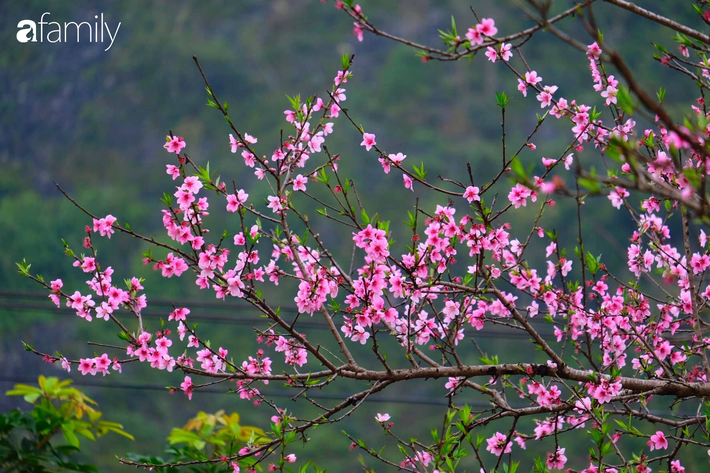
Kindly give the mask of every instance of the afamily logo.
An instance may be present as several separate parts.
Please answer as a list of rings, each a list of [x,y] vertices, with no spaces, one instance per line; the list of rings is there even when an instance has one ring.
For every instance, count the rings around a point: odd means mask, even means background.
[[[20,43],[36,42],[61,43],[73,42],[74,38],[79,42],[99,43],[110,42],[108,46],[104,51],[109,51],[118,33],[121,23],[117,24],[112,34],[110,26],[105,22],[103,13],[94,16],[95,20],[93,24],[85,21],[80,23],[68,22],[61,23],[53,21],[45,21],[45,16],[52,15],[48,12],[44,12],[40,18],[39,22],[27,19],[20,21],[17,26],[18,30],[16,37]]]

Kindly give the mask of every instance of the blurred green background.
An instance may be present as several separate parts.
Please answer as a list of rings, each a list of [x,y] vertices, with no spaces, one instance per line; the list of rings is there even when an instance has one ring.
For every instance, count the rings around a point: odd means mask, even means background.
[[[115,331],[97,320],[89,324],[62,310],[55,310],[35,285],[17,275],[15,263],[25,257],[46,279],[64,278],[66,288],[84,290],[84,278],[62,253],[61,237],[78,249],[87,218],[59,195],[52,182],[58,182],[97,215],[111,213],[143,234],[163,236],[159,197],[174,186],[164,170],[171,157],[161,147],[168,128],[186,139],[190,156],[246,189],[256,203],[266,194],[239,157],[229,153],[226,126],[217,112],[205,106],[203,83],[191,57],[197,54],[219,98],[230,103],[230,114],[239,128],[259,138],[258,150],[269,155],[278,145],[288,95],[324,93],[340,66],[340,54],[355,53],[354,78],[346,85],[349,110],[388,152],[405,152],[411,165],[424,161],[430,176],[458,176],[470,161],[477,183],[497,173],[500,160],[500,119],[493,92],[505,90],[514,99],[507,112],[508,149],[516,149],[534,126],[539,105],[533,96],[524,101],[516,90],[517,81],[500,66],[478,57],[472,62],[422,64],[409,48],[366,34],[362,44],[351,35],[352,21],[332,6],[316,0],[231,1],[132,1],[104,3],[89,1],[0,1],[0,336],[0,390],[10,389],[12,380],[33,380],[38,373],[65,375],[22,349],[21,339],[48,353],[58,350],[72,358],[94,356],[86,340],[115,344]],[[168,432],[201,410],[238,411],[248,424],[266,427],[271,412],[227,394],[196,394],[194,401],[152,387],[179,383],[179,377],[134,364],[107,378],[74,377],[113,420],[119,419],[137,440],[114,439],[109,446],[99,444],[86,454],[105,471],[123,471],[114,458],[127,452],[161,453]],[[170,302],[193,299],[193,315],[210,319],[200,323],[200,331],[240,360],[255,352],[253,330],[258,314],[237,304],[214,304],[213,292],[200,293],[190,278],[164,280],[140,263],[140,254],[148,247],[119,234],[109,241],[99,241],[103,265],[113,265],[117,278],[144,276],[149,301],[161,300],[146,311],[153,330],[159,329],[157,317],[167,318]],[[356,453],[347,453],[348,440],[338,430],[382,442],[374,413],[389,411],[401,435],[428,439],[446,405],[444,383],[431,381],[393,387],[335,428],[315,429],[310,442],[294,451],[302,460],[314,456],[320,466],[336,472],[360,471]],[[405,211],[414,205],[414,196],[402,188],[400,175],[384,176],[373,154],[366,154],[354,129],[341,118],[327,143],[332,152],[341,154],[343,174],[355,180],[368,211],[390,221],[401,253],[406,242]],[[649,90],[667,87],[666,102],[684,105],[672,112],[687,111],[695,91],[652,60],[652,40],[674,47],[668,31],[602,4],[594,10],[608,42],[621,50]],[[436,30],[448,28],[453,14],[462,32],[474,22],[467,1],[366,1],[361,2],[369,18],[382,29],[421,42],[439,46]],[[586,58],[547,34],[535,36],[524,49],[526,59],[548,83],[561,86],[557,95],[600,106],[602,102],[592,89]],[[17,21],[27,18],[37,20],[47,10],[55,21],[85,21],[102,12],[109,25],[122,24],[111,50],[95,44],[19,44],[15,38]],[[625,278],[625,245],[634,225],[605,202],[592,202],[584,211],[587,250],[604,254],[607,265]],[[523,150],[520,160],[541,170],[540,157],[558,157],[572,139],[567,123],[550,123],[536,136],[537,151]],[[482,332],[479,341],[483,349],[505,361],[544,361],[525,339]],[[546,212],[542,227],[557,230],[571,255],[576,241],[576,206],[564,201]],[[475,7],[480,16],[495,18],[502,35],[532,24],[509,2],[479,2]],[[335,253],[350,258],[349,232],[314,218],[315,224]],[[699,27],[688,2],[648,2],[644,5]],[[569,467],[584,468],[589,439],[579,436],[580,441],[568,447]],[[534,213],[525,209],[512,213],[513,237],[525,238]],[[218,200],[212,199],[214,232],[236,229]],[[284,284],[268,298],[286,308],[293,306],[294,287]],[[554,448],[547,440],[515,453],[527,465],[532,457]],[[544,273],[544,245],[540,240],[531,247],[530,261]],[[323,395],[344,398],[358,387],[338,383]],[[440,198],[417,189],[422,207],[432,210]],[[578,23],[571,19],[563,28],[588,43]],[[600,159],[593,149],[578,156],[586,165]],[[21,400],[0,398],[2,411],[21,404]],[[478,363],[478,352],[467,346],[466,362]],[[479,403],[483,400],[468,392],[458,400]],[[272,385],[262,391],[280,395],[286,389]],[[553,11],[568,7],[570,2],[555,1]],[[298,414],[315,415],[299,403]],[[389,470],[368,460],[379,472]],[[281,367],[282,356],[270,353]],[[284,406],[292,406],[288,397],[281,397]],[[393,448],[391,460],[400,460]]]

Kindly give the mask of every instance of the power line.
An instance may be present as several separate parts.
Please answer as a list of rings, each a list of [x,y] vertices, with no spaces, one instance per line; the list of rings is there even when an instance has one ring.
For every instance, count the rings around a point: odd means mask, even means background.
[[[152,304],[182,307],[191,307],[226,309],[245,309],[258,310],[249,303],[245,303],[221,301],[213,301],[193,299],[178,299],[180,300],[150,297],[150,303]],[[14,291],[0,290],[0,297],[5,297],[13,299],[26,299],[47,300],[47,294],[43,293],[24,291]],[[299,313],[297,307],[291,306],[281,307],[277,304],[271,304],[281,308],[279,309],[283,312]]]
[[[49,314],[58,313],[70,315],[74,315],[76,311],[65,307],[57,308],[26,304],[7,304],[0,301],[0,309],[19,311],[28,311],[39,312],[43,314]],[[260,321],[243,318],[206,315],[191,315],[189,320],[212,322],[222,324],[252,325]],[[149,311],[144,311],[140,313],[142,317],[154,319],[167,319],[167,314],[161,312]],[[299,323],[298,327],[307,327],[317,329],[329,329],[328,325],[324,323],[304,321]],[[265,322],[271,319],[264,319]]]
[[[248,303],[231,302],[223,301],[214,301],[191,299],[174,299],[154,298],[150,297],[149,301],[151,305],[165,305],[171,307],[207,308],[224,310],[231,309],[244,309],[258,311],[258,309]],[[12,291],[0,290],[0,298],[21,299],[47,300],[47,294],[43,293],[22,291]],[[301,312],[294,306],[282,306],[278,304],[270,304],[276,307],[282,312],[297,314]],[[546,325],[543,320],[530,319],[529,324],[542,326]]]
[[[104,383],[93,381],[77,380],[73,380],[73,385],[88,387],[95,387],[105,389],[122,389],[166,392],[166,387],[157,385],[148,385],[117,383]],[[365,402],[373,402],[399,404],[435,405],[448,406],[447,400],[437,400],[422,398],[398,398],[374,395],[366,397]],[[347,399],[351,394],[344,393],[342,394],[308,393],[308,397],[313,399],[332,400],[337,400],[341,401]],[[0,382],[11,383],[32,383],[36,382],[36,378],[24,377],[7,377],[1,376]],[[283,390],[275,391],[261,392],[264,397],[281,397],[290,398],[294,397],[297,393]],[[209,388],[202,388],[195,392],[213,394],[220,394],[224,395],[233,393],[217,389]],[[468,403],[470,407],[485,408],[490,408],[490,404],[479,402]]]
[[[449,402],[445,400],[438,400],[423,398],[407,398],[376,395],[366,397],[363,402],[373,403],[422,405],[443,406],[448,406]],[[73,385],[106,389],[119,389],[166,392],[166,387],[158,385],[147,385],[123,383],[105,383],[88,380],[73,380]],[[343,401],[352,395],[347,393],[338,394],[314,393],[309,392],[308,397],[312,399]],[[19,383],[30,384],[36,382],[36,378],[26,377],[10,377],[0,376],[0,383]],[[660,417],[682,416],[693,417],[697,414],[691,412],[677,412],[648,410],[651,414]],[[276,390],[267,392],[261,392],[262,396],[266,398],[277,397],[292,398],[297,394],[283,390]],[[464,403],[472,408],[487,409],[492,407],[490,403],[478,401],[470,401]],[[212,388],[202,388],[197,391],[200,393],[226,395],[235,393]],[[511,406],[512,409],[522,409],[532,406]]]
[[[47,301],[47,295],[34,292],[0,291],[0,309],[23,311],[39,311],[49,313],[58,313],[73,314],[73,310],[63,307],[54,308],[36,304],[29,304],[25,302],[7,304],[2,298],[13,300],[24,299]],[[167,299],[151,299],[151,305],[161,304],[179,307],[206,308],[214,308],[223,310],[232,309],[240,310],[247,309],[258,310],[249,304],[241,304],[191,300],[171,301]],[[191,320],[212,322],[220,324],[253,325],[256,321],[232,316],[228,317],[217,315],[190,315]],[[492,338],[505,339],[526,339],[530,338],[529,334],[516,330],[498,330],[487,328],[485,335]],[[298,322],[298,327],[319,330],[331,330],[325,322],[313,322],[306,320]],[[156,311],[147,310],[140,314],[147,318],[167,318],[167,314]],[[281,311],[299,313],[297,308],[286,308]],[[544,336],[549,337],[554,336],[550,333],[539,332]],[[285,321],[289,324],[293,321]]]
[[[0,303],[0,309],[4,309],[14,311],[29,311],[42,313],[44,315],[50,315],[57,312],[63,314],[74,315],[76,311],[66,308],[48,308],[35,305],[11,305]],[[237,325],[254,325],[260,321],[257,320],[214,316],[192,315],[188,318],[192,321],[202,322],[202,321],[228,325],[232,324]],[[530,335],[526,332],[519,330],[508,331],[492,329],[488,328],[482,335],[497,339],[529,339]],[[299,321],[297,325],[298,328],[306,328],[318,330],[331,330],[327,324],[319,322]],[[144,318],[155,319],[167,319],[164,313],[145,311],[140,313]],[[548,334],[538,331],[543,336],[552,336],[552,334]],[[262,321],[273,323],[269,318]],[[292,322],[287,320],[285,321],[290,324]]]

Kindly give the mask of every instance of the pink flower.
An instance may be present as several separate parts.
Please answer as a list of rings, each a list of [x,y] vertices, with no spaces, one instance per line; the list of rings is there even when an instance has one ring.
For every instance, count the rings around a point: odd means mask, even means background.
[[[465,36],[470,42],[472,46],[483,44],[484,39],[482,33],[476,28],[469,28]]]
[[[306,184],[309,180],[307,178],[300,174],[299,173],[293,181],[293,190],[296,191],[306,191]]]
[[[376,145],[375,136],[374,134],[367,133],[363,133],[363,141],[361,142],[361,146],[365,146],[367,151],[370,151],[371,148]]]
[[[452,391],[457,387],[458,387],[461,382],[464,378],[458,377],[449,377],[447,383],[445,383],[445,388],[450,391]]]
[[[605,90],[601,92],[601,96],[606,99],[605,105],[609,106],[609,105],[617,103],[617,99],[618,89],[612,86],[608,86]]]
[[[57,279],[50,282],[50,285],[53,292],[60,292],[63,286],[63,282],[61,279]]]
[[[194,386],[190,377],[189,376],[185,376],[184,381],[181,383],[180,387],[183,392],[187,395],[188,399],[191,400],[193,392]]]
[[[615,187],[615,190],[611,191],[608,197],[608,199],[612,202],[612,206],[618,209],[620,209],[624,201],[624,199],[630,195],[628,191],[624,188],[620,187]]]
[[[445,306],[442,311],[444,317],[445,323],[449,323],[460,314],[460,303],[451,300],[445,301]]]
[[[407,174],[403,174],[404,187],[413,191],[413,181]]]
[[[588,45],[588,48],[586,54],[591,58],[592,58],[596,59],[600,57],[602,53],[602,51],[597,42],[595,42],[590,45]]]
[[[521,79],[519,77],[518,79],[518,85],[517,89],[521,92],[524,97],[528,96],[527,95],[527,83]]]
[[[283,210],[283,206],[281,200],[278,196],[268,196],[267,198],[269,202],[268,206],[266,207],[271,208],[274,213],[278,213],[282,211]]]
[[[527,206],[527,198],[533,195],[533,202],[536,198],[531,190],[521,184],[516,184],[516,186],[512,188],[508,196],[509,199],[516,209],[522,206]]]
[[[178,205],[180,206],[181,210],[185,210],[190,208],[191,204],[195,201],[194,195],[190,192],[182,188],[178,188],[174,195],[176,197]]]
[[[389,154],[388,157],[394,164],[398,165],[402,163],[406,157],[402,152],[394,154]]]
[[[173,180],[175,180],[179,177],[180,173],[180,171],[178,167],[174,165],[170,164],[166,165],[166,174],[171,175]]]
[[[383,413],[385,414],[378,413],[376,417],[375,417],[378,423],[384,423],[388,421],[392,417],[387,413]]]
[[[361,325],[357,325],[353,328],[353,332],[351,338],[353,342],[360,342],[360,344],[365,345],[370,337],[370,333],[364,329]]]
[[[249,194],[248,194],[242,189],[238,190],[236,195],[234,194],[229,194],[226,198],[228,203],[226,209],[230,212],[236,212],[240,206],[244,204],[248,198]]]
[[[647,443],[647,444],[652,452],[655,449],[659,450],[664,448],[664,450],[668,448],[668,442],[663,432],[662,431],[658,431],[652,435]]]
[[[97,370],[93,359],[80,359],[79,367],[78,368],[82,375],[91,374],[93,377],[97,372]]]
[[[190,310],[187,308],[176,308],[174,311],[169,314],[168,321],[174,320],[178,321],[182,321],[186,320],[186,315],[190,314]]]
[[[487,47],[485,54],[489,61],[495,63],[498,58],[498,53],[495,49],[491,47]]]
[[[560,258],[560,273],[561,271],[563,277],[566,277],[571,270],[572,266],[572,260],[567,260],[564,258]]]
[[[567,462],[567,458],[564,454],[565,452],[565,448],[559,448],[558,446],[556,452],[547,454],[546,464],[549,469],[553,469],[562,470]]]
[[[353,33],[355,35],[359,42],[362,42],[364,38],[363,37],[363,31],[362,27],[358,22],[354,22]]]
[[[621,383],[618,381],[611,381],[604,377],[599,384],[587,383],[587,390],[589,395],[602,404],[610,402],[614,396],[618,395],[621,390]]]
[[[508,441],[507,436],[497,431],[492,437],[486,440],[487,444],[486,450],[495,455],[500,456],[504,453],[510,453],[512,449],[512,441]]]
[[[537,72],[535,71],[529,71],[525,73],[525,82],[533,86],[542,81],[542,78],[538,76]]]
[[[671,354],[670,360],[672,364],[682,363],[686,361],[687,357],[684,353],[679,351],[676,351]]]
[[[574,154],[572,153],[568,154],[563,160],[564,165],[566,170],[570,170],[570,168],[572,164],[574,161]]]
[[[508,62],[513,56],[513,54],[511,50],[512,46],[510,43],[501,43],[500,48],[500,55],[503,60],[503,61]]]
[[[334,83],[337,87],[338,86],[344,83],[347,83],[349,78],[351,78],[352,74],[351,72],[345,72],[341,70],[337,72],[336,76],[334,79]]]
[[[470,204],[474,201],[479,201],[480,203],[481,199],[479,193],[480,191],[478,187],[470,186],[468,186],[464,192],[463,196]]]
[[[172,252],[168,254],[164,262],[160,262],[156,265],[156,269],[161,269],[161,274],[163,277],[170,278],[174,275],[178,277],[189,268],[184,259],[177,257],[176,258]]]
[[[541,102],[541,108],[549,107],[552,102],[554,92],[559,88],[556,86],[545,86],[542,92],[537,95],[537,100]]]
[[[246,150],[243,150],[241,154],[244,159],[246,165],[253,168],[254,167],[256,163],[254,154],[245,149]]]
[[[96,266],[95,258],[91,257],[84,257],[83,261],[80,266],[82,270],[86,273],[90,273],[91,272],[96,271],[97,267]]]
[[[166,137],[167,142],[164,144],[164,148],[169,152],[178,154],[182,149],[186,147],[186,143],[183,137],[179,137],[175,136],[171,137]]]
[[[232,153],[236,153],[239,147],[244,146],[231,134],[229,134],[230,145],[230,149]]]
[[[488,18],[483,18],[480,24],[476,25],[476,29],[484,36],[492,36],[496,35],[498,31],[495,25],[495,20]]]
[[[691,258],[690,265],[693,271],[693,274],[699,274],[705,271],[710,265],[710,256],[706,254],[700,255],[699,253],[695,253]]]
[[[181,188],[193,194],[197,194],[203,186],[202,182],[200,180],[197,176],[190,176],[185,178],[184,182]]]
[[[101,357],[97,357],[93,360],[96,368],[96,372],[102,373],[104,376],[109,373],[108,369],[111,364],[111,361],[105,352]]]
[[[294,454],[289,454],[284,457],[284,460],[289,463],[295,463],[297,459],[296,455]]]
[[[548,257],[548,258],[556,251],[557,247],[556,243],[555,242],[551,242],[546,248],[546,257]]]

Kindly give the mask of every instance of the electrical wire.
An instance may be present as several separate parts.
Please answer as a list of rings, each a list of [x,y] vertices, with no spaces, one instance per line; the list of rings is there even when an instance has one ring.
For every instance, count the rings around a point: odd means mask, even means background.
[[[80,379],[81,380],[73,380],[73,385],[106,389],[120,389],[167,392],[166,387],[157,385],[148,385],[92,381]],[[366,398],[364,402],[372,402],[398,404],[435,405],[448,406],[447,400],[437,400],[421,398],[398,398],[374,395]],[[313,399],[332,400],[337,400],[341,401],[348,398],[351,395],[346,393],[340,394],[314,393],[308,393],[308,397]],[[297,393],[283,390],[270,390],[267,392],[260,391],[264,398],[279,397],[290,398],[294,397]],[[0,382],[9,383],[23,383],[25,384],[37,382],[35,378],[27,377],[12,377],[0,376]],[[234,394],[227,391],[213,388],[201,388],[195,392],[201,393],[216,394]],[[482,408],[490,408],[490,404],[479,402],[468,403],[470,407]]]

